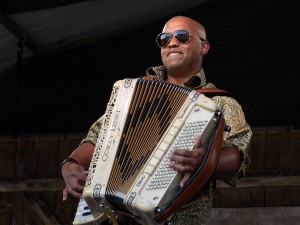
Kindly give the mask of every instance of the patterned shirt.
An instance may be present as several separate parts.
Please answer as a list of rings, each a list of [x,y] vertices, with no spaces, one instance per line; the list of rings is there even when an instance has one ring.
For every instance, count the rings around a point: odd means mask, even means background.
[[[241,153],[241,162],[239,170],[231,177],[224,181],[234,188],[239,178],[245,176],[245,170],[250,160],[247,151],[252,136],[252,132],[250,127],[247,123],[241,106],[234,98],[226,96],[214,96],[212,98],[217,105],[218,109],[222,112],[226,125],[231,127],[231,132],[224,132],[222,146],[222,148],[229,147],[234,147]],[[178,225],[185,224],[204,225],[209,223],[212,211],[212,182],[203,187],[197,197],[177,211],[172,218],[172,224]],[[216,89],[215,85],[211,83],[206,83],[206,77],[202,68],[201,71],[184,83],[184,86],[190,89]],[[82,143],[89,142],[96,144],[97,139],[101,124],[103,123],[103,117],[100,117],[91,127],[86,138],[82,140]],[[146,70],[146,74],[158,80],[163,81],[167,81],[167,74],[164,66],[158,66],[156,67],[151,67]],[[133,225],[138,224],[135,222],[124,223]]]

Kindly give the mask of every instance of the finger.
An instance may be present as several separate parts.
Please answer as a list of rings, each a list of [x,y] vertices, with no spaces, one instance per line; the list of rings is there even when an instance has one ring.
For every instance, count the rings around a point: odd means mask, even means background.
[[[170,157],[171,157],[175,155],[188,157],[189,156],[189,152],[191,151],[184,149],[173,149],[171,155],[170,153]]]
[[[74,197],[78,198],[82,198],[82,192],[78,192],[77,190],[73,189],[70,187],[68,188],[67,189],[67,193],[73,196]]]
[[[170,155],[169,159],[170,161],[174,161],[178,163],[186,163],[186,160],[191,157],[193,157],[193,153],[190,152],[192,151],[181,149],[174,149],[172,154]]]
[[[198,167],[202,158],[199,158],[195,156],[194,157],[186,158],[178,157],[174,157],[173,160],[169,161],[169,167],[174,169],[175,170],[182,172],[194,172]],[[194,154],[197,155],[199,154]]]
[[[183,187],[185,184],[189,179],[192,175],[192,173],[185,173],[183,178],[180,183],[180,187]]]
[[[184,160],[182,156],[176,155],[174,154],[170,156],[170,162],[179,163],[184,163]]]
[[[78,198],[82,198],[82,194],[74,191],[71,191],[70,194],[74,197]]]
[[[76,183],[82,185],[80,186],[84,186],[87,178],[87,176],[83,174],[81,174],[77,177],[76,182],[73,183],[76,184]]]
[[[169,162],[169,167],[172,168],[177,171],[182,172],[192,172],[196,169],[193,166],[193,164],[180,163],[172,161]]]
[[[67,188],[64,188],[63,193],[63,201],[66,201],[67,199],[68,193]]]
[[[85,171],[86,171],[83,166],[76,164],[72,164],[69,166],[69,170],[72,175],[78,177],[76,176],[80,176],[85,175]]]
[[[185,172],[186,170],[185,171],[185,166],[184,164],[172,161],[169,162],[169,167],[172,168],[177,171],[181,172]]]
[[[72,184],[72,190],[73,190],[79,193],[82,193],[84,189],[84,186],[79,183],[80,182],[76,182]]]
[[[73,184],[78,181],[79,182],[82,184],[84,184],[86,180],[88,172],[87,174],[87,171],[81,166],[76,165],[78,164],[74,164],[73,169],[72,167],[69,175],[70,183],[74,183]]]

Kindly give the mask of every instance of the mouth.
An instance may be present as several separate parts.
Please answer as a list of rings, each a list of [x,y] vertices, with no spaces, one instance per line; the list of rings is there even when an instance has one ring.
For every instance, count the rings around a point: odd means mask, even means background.
[[[183,54],[180,52],[171,52],[167,54],[167,57],[172,56],[177,56]]]

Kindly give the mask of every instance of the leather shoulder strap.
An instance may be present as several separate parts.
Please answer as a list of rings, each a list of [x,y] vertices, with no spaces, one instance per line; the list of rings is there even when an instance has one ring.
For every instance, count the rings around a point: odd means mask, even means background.
[[[221,89],[196,89],[195,91],[202,93],[208,97],[221,96],[223,96],[234,97],[232,93],[226,91]]]
[[[149,75],[145,75],[144,77],[143,75],[143,79],[148,80],[152,80],[153,78],[153,77]]]

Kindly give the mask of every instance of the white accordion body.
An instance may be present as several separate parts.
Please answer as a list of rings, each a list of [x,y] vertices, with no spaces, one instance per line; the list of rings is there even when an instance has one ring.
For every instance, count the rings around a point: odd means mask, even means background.
[[[168,167],[169,157],[173,149],[192,149],[194,145],[194,140],[197,135],[201,135],[201,141],[204,146],[208,146],[218,119],[216,115],[217,107],[213,100],[198,92],[164,82],[154,81],[148,81],[141,79],[126,79],[115,83],[114,87],[103,118],[103,123],[101,127],[90,166],[89,173],[83,193],[84,199],[80,201],[73,224],[98,224],[108,218],[116,225],[118,221],[133,219],[139,223],[147,225],[154,224],[162,224],[154,219],[157,213],[167,208],[181,189],[179,185],[182,178],[182,174]],[[82,204],[86,204],[90,211],[88,216],[83,216],[80,212],[84,212]]]

